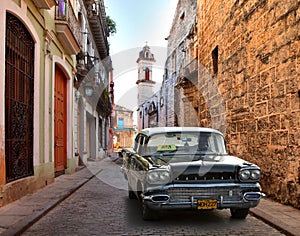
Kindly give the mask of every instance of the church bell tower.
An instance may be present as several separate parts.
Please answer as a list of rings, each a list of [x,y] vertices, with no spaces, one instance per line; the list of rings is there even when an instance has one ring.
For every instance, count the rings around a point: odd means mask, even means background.
[[[136,83],[138,87],[138,93],[137,98],[138,102],[138,106],[142,104],[149,98],[154,94],[154,89],[156,82],[152,80],[152,67],[155,62],[154,55],[150,52],[150,48],[147,44],[143,47],[142,51],[139,52],[139,56],[137,60],[138,66],[138,79]]]

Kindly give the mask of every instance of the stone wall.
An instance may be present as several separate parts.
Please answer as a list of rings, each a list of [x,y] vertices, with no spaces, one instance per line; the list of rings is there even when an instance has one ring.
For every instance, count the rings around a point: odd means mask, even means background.
[[[165,106],[164,111],[165,119],[165,126],[184,126],[184,113],[182,107],[185,105],[182,99],[185,95],[179,89],[174,86],[178,83],[178,79],[181,75],[181,71],[184,66],[192,59],[191,53],[190,42],[189,36],[194,27],[196,19],[197,7],[197,0],[179,0],[174,16],[170,33],[168,37],[168,41],[167,60],[165,66],[166,69],[162,86],[163,95],[165,99]]]
[[[199,101],[199,123],[212,126],[215,122],[225,119],[225,125],[224,129],[228,142],[229,152],[233,154],[258,164],[262,170],[262,187],[267,196],[300,209],[300,100],[298,92],[300,88],[300,2],[296,0],[236,0],[232,1],[204,0],[198,0],[198,14],[199,64],[203,69],[201,74],[199,71],[199,90],[203,93]],[[212,109],[208,101],[214,98],[226,108],[225,114],[219,107]],[[217,86],[218,94],[211,95],[209,83]]]

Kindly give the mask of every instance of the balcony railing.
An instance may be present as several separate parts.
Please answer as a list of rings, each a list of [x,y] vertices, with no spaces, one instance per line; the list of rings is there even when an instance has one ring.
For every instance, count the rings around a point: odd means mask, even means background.
[[[92,80],[89,78],[93,73],[90,73],[89,77],[88,75],[88,74],[90,71],[94,66],[94,57],[90,56],[87,52],[79,52],[76,56],[77,63],[76,64],[76,68],[77,70],[76,75],[76,79],[74,82],[75,88],[77,88],[77,90],[86,76],[88,80]],[[94,82],[93,80],[92,82]]]
[[[67,54],[77,54],[80,50],[80,43],[82,40],[81,28],[76,17],[73,9],[69,1],[70,0],[58,0],[58,2],[55,9],[55,24],[56,28],[57,36],[64,48]]]
[[[128,131],[129,130],[133,131],[136,129],[131,125],[125,125],[123,126],[119,126],[114,128],[115,131]]]
[[[196,58],[194,58],[183,66],[180,70],[179,72],[179,76],[177,80],[176,87],[188,88],[189,87],[193,84],[193,85],[197,85],[198,83],[198,59]]]
[[[89,24],[91,28],[98,51],[100,55],[101,60],[102,60],[108,56],[108,43],[107,39],[108,35],[108,29],[106,21],[105,10],[104,6],[103,1],[99,1],[92,0],[88,1],[85,1],[85,4],[87,12]]]
[[[81,52],[76,55],[77,64],[77,70],[86,70],[88,71],[92,69],[94,65],[94,57],[89,55],[89,53],[87,52]]]
[[[183,72],[185,76],[187,76],[193,73],[197,72],[198,68],[198,60],[199,59],[195,58],[193,59],[186,64],[183,69]]]

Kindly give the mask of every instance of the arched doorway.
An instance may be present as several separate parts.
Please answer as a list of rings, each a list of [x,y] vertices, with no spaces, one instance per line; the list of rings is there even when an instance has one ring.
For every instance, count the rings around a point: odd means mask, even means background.
[[[64,174],[65,170],[67,167],[67,78],[62,70],[59,66],[55,66],[55,77],[54,100],[54,158],[55,172],[56,176],[61,175],[59,174]]]
[[[6,13],[6,33],[5,70],[5,149],[6,171],[6,181],[9,182],[29,176],[33,175],[33,112],[34,106],[34,57],[35,43],[27,29],[20,20],[10,13]]]

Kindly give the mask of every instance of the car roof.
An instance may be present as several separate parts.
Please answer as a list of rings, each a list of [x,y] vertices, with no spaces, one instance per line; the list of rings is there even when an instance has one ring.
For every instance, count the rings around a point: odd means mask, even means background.
[[[139,133],[142,133],[148,136],[155,134],[170,132],[204,132],[217,133],[223,135],[220,131],[211,128],[197,127],[156,127],[152,128],[147,128],[140,131]]]

